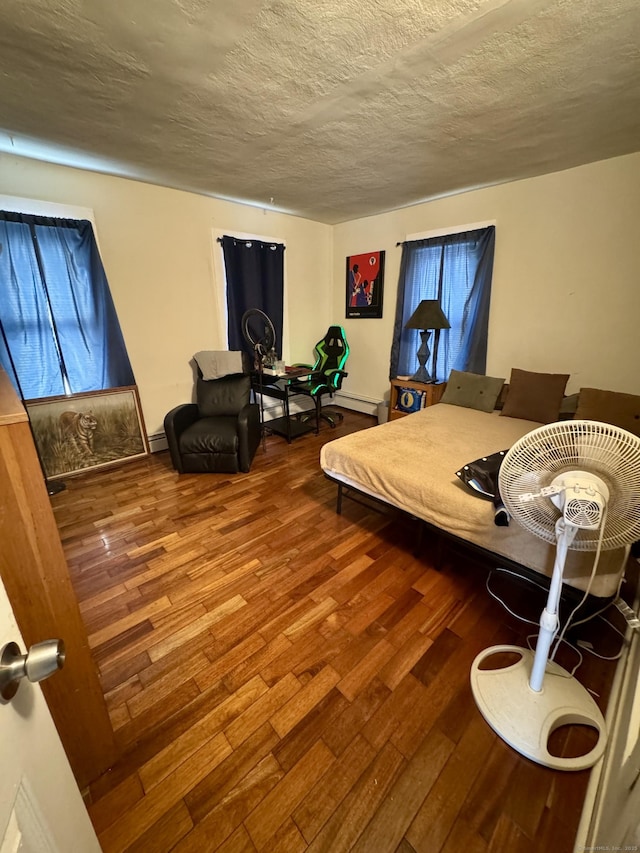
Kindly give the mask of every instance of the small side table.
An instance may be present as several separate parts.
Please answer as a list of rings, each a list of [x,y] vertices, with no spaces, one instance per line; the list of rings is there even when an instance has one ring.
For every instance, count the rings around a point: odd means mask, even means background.
[[[261,405],[261,421],[263,437],[267,433],[272,433],[285,437],[289,444],[296,437],[314,430],[318,432],[317,418],[303,423],[290,415],[289,400],[297,394],[294,380],[311,375],[313,371],[308,368],[288,368],[285,374],[278,376],[273,376],[256,372],[251,374],[252,388],[255,394],[279,400],[283,405],[283,416],[268,421],[264,420],[263,402]]]
[[[399,388],[407,388],[425,393],[425,407],[433,405],[439,402],[446,387],[446,383],[434,383],[428,384],[405,379],[396,378],[391,380],[390,389],[389,416],[389,420],[394,420],[405,416],[410,413],[399,411],[397,407],[398,401]]]

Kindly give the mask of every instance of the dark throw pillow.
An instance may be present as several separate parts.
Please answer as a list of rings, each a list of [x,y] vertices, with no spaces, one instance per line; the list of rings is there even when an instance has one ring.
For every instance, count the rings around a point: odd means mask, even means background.
[[[575,419],[581,419],[594,420],[608,423],[626,430],[640,437],[640,396],[591,388],[580,388],[578,405],[575,414]]]
[[[550,423],[558,420],[566,385],[570,374],[558,374],[538,373],[517,369],[512,369],[509,384],[509,391],[501,413],[504,416],[545,423]]]
[[[449,377],[446,388],[439,402],[488,412],[493,411],[505,381],[504,379],[481,375],[467,372],[452,370]]]

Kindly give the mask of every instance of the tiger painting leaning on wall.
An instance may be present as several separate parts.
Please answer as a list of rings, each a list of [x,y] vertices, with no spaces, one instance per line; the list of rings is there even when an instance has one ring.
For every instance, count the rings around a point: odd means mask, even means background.
[[[80,452],[93,455],[94,434],[97,427],[97,421],[92,413],[79,413],[68,411],[61,413],[59,420],[62,433],[64,437],[72,442]]]

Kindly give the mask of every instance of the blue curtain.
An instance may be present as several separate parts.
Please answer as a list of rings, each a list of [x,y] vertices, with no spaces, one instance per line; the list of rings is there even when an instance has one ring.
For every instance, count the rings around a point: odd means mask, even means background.
[[[242,316],[248,309],[261,309],[272,321],[276,334],[276,354],[279,359],[282,355],[284,268],[284,245],[224,236],[221,240],[223,249],[227,286],[228,344],[230,350],[242,350],[249,354],[253,363],[254,352],[244,339],[241,327]]]
[[[446,381],[452,369],[484,374],[486,369],[487,337],[495,236],[495,227],[403,243],[390,366],[390,378],[414,374],[418,366],[416,354],[420,346],[420,331],[404,327],[422,299],[438,299],[452,328],[433,332],[429,340],[431,352],[426,367],[437,382]],[[434,369],[433,358],[437,348],[437,361]]]
[[[106,277],[90,222],[43,217],[0,211],[0,361],[23,400],[93,391],[133,385],[135,381]]]

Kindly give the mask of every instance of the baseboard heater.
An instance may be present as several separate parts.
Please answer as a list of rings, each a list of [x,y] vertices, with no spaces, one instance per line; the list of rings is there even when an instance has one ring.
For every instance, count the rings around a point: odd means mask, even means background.
[[[153,453],[168,449],[168,443],[164,432],[161,432],[148,436],[148,441],[150,452]]]

